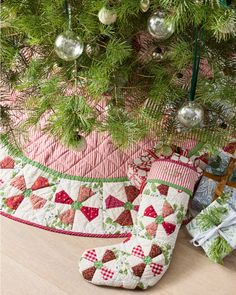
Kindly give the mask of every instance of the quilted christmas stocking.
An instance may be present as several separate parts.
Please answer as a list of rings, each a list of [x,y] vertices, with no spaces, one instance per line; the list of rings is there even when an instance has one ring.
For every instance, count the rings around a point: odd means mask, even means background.
[[[157,283],[166,271],[169,265],[177,236],[182,221],[186,213],[189,198],[201,173],[200,169],[195,167],[189,158],[174,153],[170,158],[161,158],[154,162],[149,173],[146,185],[143,190],[141,203],[139,208],[137,221],[131,237],[122,243],[110,246],[89,249],[83,253],[79,265],[79,269],[83,277],[88,281],[94,284],[103,285],[133,289],[137,287],[144,289]]]

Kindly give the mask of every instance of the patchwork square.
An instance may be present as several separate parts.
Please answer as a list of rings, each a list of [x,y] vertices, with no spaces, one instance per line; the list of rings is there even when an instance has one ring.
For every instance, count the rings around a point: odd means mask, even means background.
[[[141,196],[138,189],[129,182],[123,183],[116,182],[114,183],[104,183],[103,188],[103,197],[104,219],[104,225],[105,231],[109,233],[115,231],[120,233],[127,232],[127,228],[132,227],[136,220],[140,202]]]
[[[65,222],[68,223],[68,218],[70,221],[72,230],[82,232],[86,230],[92,233],[103,233],[102,218],[102,184],[98,183],[77,181],[69,180],[62,179],[59,184],[53,199],[56,204],[62,204],[67,205],[68,210],[63,213],[63,216],[61,216],[61,223]]]

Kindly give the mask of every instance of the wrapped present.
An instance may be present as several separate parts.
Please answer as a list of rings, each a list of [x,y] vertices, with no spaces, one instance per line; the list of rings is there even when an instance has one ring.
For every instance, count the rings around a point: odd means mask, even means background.
[[[214,158],[209,160],[209,164],[204,172],[201,180],[194,195],[191,205],[191,207],[194,211],[198,213],[205,208],[213,201],[219,196],[220,196],[222,192],[232,194],[236,186],[236,159],[232,155],[221,152],[218,156]],[[197,215],[194,212],[193,215]]]
[[[202,247],[209,258],[213,261],[219,263],[223,263],[223,258],[232,252],[236,247],[236,191],[234,188],[233,193],[224,193],[206,208],[199,214],[186,226],[188,231],[193,238],[192,241],[193,245],[198,247]]]
[[[127,175],[129,179],[134,186],[140,190],[142,186],[146,181],[149,170],[150,171],[152,163],[158,158],[155,153],[155,152],[151,150],[146,150],[140,157],[135,159],[130,163],[128,165]]]

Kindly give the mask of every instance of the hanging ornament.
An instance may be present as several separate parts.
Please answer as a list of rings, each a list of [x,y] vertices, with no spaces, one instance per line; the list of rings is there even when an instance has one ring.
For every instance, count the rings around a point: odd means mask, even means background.
[[[155,60],[159,60],[159,61],[163,59],[164,58],[162,49],[160,48],[162,47],[156,47],[152,53],[152,58]]]
[[[174,32],[174,28],[172,24],[169,25],[165,23],[165,15],[163,12],[159,11],[150,16],[150,17],[148,20],[148,31],[151,35],[157,39],[161,40],[165,40],[169,38]]]
[[[101,23],[106,25],[110,25],[115,22],[116,22],[117,16],[116,12],[112,9],[107,9],[106,7],[102,7],[100,11],[98,12],[98,16],[99,20]]]
[[[150,0],[140,0],[140,10],[145,13],[146,12],[149,10],[150,6]]]
[[[99,53],[100,49],[99,45],[95,44],[87,44],[85,48],[85,51],[88,56],[91,57],[97,56]]]
[[[201,51],[199,39],[201,39],[202,35],[202,31],[199,31],[198,27],[196,25],[195,30],[195,40],[194,51],[193,64],[192,73],[191,86],[189,94],[188,100],[179,110],[177,114],[177,117],[180,123],[185,127],[190,128],[195,127],[201,125],[203,125],[204,119],[204,111],[201,105],[195,102],[194,102],[197,84],[198,77],[200,66],[201,55]]]
[[[71,61],[76,59],[82,54],[84,47],[82,40],[73,32],[68,30],[57,37],[55,41],[55,51],[60,58],[67,61]]]
[[[225,8],[227,9],[231,6],[232,0],[219,0],[220,5]]]
[[[201,105],[197,103],[192,101],[187,101],[179,110],[177,116],[178,119],[181,124],[186,127],[189,128],[195,127],[203,123],[204,119],[204,111]]]

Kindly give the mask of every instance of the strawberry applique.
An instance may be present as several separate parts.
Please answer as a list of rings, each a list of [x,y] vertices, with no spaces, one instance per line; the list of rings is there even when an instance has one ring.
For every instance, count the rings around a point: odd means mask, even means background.
[[[10,184],[14,187],[21,191],[22,193],[18,195],[9,197],[5,199],[5,203],[7,207],[16,210],[24,199],[25,198],[29,198],[32,204],[33,209],[38,209],[42,208],[45,204],[47,200],[42,198],[42,197],[37,196],[37,190],[50,186],[48,181],[46,178],[39,176],[33,184],[32,187],[28,188],[27,187],[25,179],[26,178],[22,175],[19,176],[17,176],[13,179],[12,180]],[[32,193],[34,190],[34,194]]]
[[[99,214],[99,208],[85,206],[83,203],[85,201],[89,198],[94,195],[94,192],[89,188],[81,185],[77,200],[75,201],[63,190],[59,192],[56,193],[55,200],[56,203],[71,205],[71,209],[68,210],[60,215],[60,219],[64,224],[66,220],[67,225],[69,219],[72,225],[73,223],[75,212],[76,210],[80,210],[89,222],[96,218]],[[67,216],[67,218],[64,217]]]
[[[122,207],[124,208],[124,211],[120,213],[114,221],[122,226],[132,226],[133,224],[133,219],[131,213],[132,209],[133,210],[137,212],[139,208],[139,206],[133,204],[134,200],[138,197],[139,193],[139,190],[135,187],[131,185],[125,187],[125,190],[127,201],[125,202],[111,195],[108,196],[105,201],[106,207],[106,209],[110,209]]]
[[[162,264],[158,264],[152,260],[162,254],[162,252],[159,246],[155,244],[154,243],[151,247],[149,254],[146,257],[141,246],[142,245],[140,245],[133,247],[132,251],[132,255],[137,257],[141,259],[143,261],[133,266],[132,268],[134,275],[139,277],[141,278],[147,266],[149,266],[154,276],[160,275],[162,273],[163,269],[164,268]]]
[[[115,259],[117,258],[112,250],[106,250],[101,260],[98,260],[96,252],[93,248],[92,250],[89,250],[84,253],[83,258],[93,263],[93,266],[90,267],[82,271],[82,274],[85,279],[89,281],[92,281],[95,274],[98,270],[101,273],[103,280],[107,281],[113,278],[113,277],[115,273],[114,271],[106,267],[106,263]]]
[[[5,157],[1,162],[0,160],[0,169],[13,169],[15,165],[15,164],[14,160],[9,156]]]
[[[155,221],[146,226],[146,229],[149,234],[153,237],[155,237],[158,227],[161,225],[164,229],[167,235],[169,235],[173,233],[175,231],[176,225],[172,223],[165,221],[165,218],[174,213],[174,210],[170,204],[166,201],[163,204],[162,208],[162,212],[161,214],[157,214],[157,213],[152,205],[148,206],[145,210],[143,215],[147,217],[149,217],[155,219]]]

